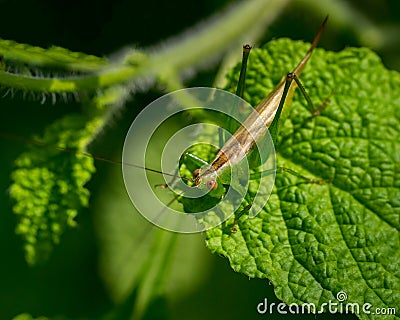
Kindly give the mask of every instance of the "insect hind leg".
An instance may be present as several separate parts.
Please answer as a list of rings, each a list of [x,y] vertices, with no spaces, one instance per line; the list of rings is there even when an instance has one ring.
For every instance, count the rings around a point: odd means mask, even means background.
[[[325,98],[319,106],[315,107],[311,100],[311,99],[306,90],[300,79],[299,79],[295,73],[292,73],[291,75],[296,83],[301,92],[306,100],[308,105],[308,107],[313,117],[315,117],[319,116],[322,110],[326,108],[326,106],[330,103],[330,99],[329,97]],[[330,95],[330,96],[334,94],[336,92],[332,91]]]

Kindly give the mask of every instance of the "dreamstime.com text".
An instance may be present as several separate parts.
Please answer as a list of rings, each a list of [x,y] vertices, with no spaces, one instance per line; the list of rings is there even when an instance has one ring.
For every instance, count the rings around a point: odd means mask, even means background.
[[[257,305],[257,312],[260,314],[271,314],[275,313],[284,314],[305,314],[326,313],[337,314],[335,313],[344,314],[363,314],[386,315],[396,315],[396,309],[391,307],[383,308],[374,308],[372,304],[368,303],[365,303],[361,305],[357,303],[342,303],[347,299],[347,295],[344,291],[340,291],[336,296],[337,302],[329,300],[329,302],[323,304],[317,308],[314,303],[305,303],[301,305],[293,304],[288,305],[282,302],[280,303],[272,303],[268,304],[267,298],[263,298],[265,299]]]

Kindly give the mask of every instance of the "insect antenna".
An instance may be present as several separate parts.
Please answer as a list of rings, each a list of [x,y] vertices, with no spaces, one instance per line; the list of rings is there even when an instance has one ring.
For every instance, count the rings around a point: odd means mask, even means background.
[[[82,151],[78,151],[75,149],[62,147],[32,139],[25,138],[17,136],[10,134],[0,132],[0,137],[22,143],[35,145],[41,147],[51,148],[72,154],[82,155],[88,157],[90,157],[96,160],[102,161],[108,163],[127,166],[145,170],[151,172],[157,173],[176,178],[180,178],[186,181],[193,182],[193,179],[179,176],[179,175],[164,172],[160,170],[150,168],[122,161],[114,160],[105,157],[92,154],[88,152]]]

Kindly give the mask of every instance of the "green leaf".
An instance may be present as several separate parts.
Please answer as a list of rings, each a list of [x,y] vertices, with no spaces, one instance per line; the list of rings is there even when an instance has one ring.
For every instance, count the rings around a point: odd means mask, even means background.
[[[48,318],[47,317],[43,317],[35,318],[30,315],[31,314],[24,313],[22,314],[20,314],[14,317],[13,320],[48,320]]]
[[[57,121],[47,128],[43,136],[38,140],[42,146],[30,146],[29,150],[19,156],[15,162],[16,167],[12,174],[13,183],[10,187],[10,196],[14,201],[13,211],[17,215],[18,221],[16,233],[21,235],[24,241],[24,248],[27,262],[32,265],[46,260],[54,245],[59,243],[61,236],[67,227],[74,227],[76,223],[74,219],[81,208],[88,205],[89,192],[84,186],[95,170],[92,158],[75,152],[82,152],[92,137],[93,132],[97,130],[98,124],[96,120],[89,121],[86,117],[79,115],[69,115]],[[56,149],[57,147],[66,148],[71,151],[66,154],[65,150]]]
[[[110,65],[107,60],[97,57],[80,53],[73,53],[66,49],[55,47],[47,49],[17,43],[7,40],[0,40],[0,86],[27,92],[52,93],[68,93],[95,92],[113,86],[123,85],[132,90],[139,88],[147,88],[156,81],[170,89],[175,90],[183,86],[180,79],[189,70],[195,70],[205,63],[223,55],[232,48],[240,45],[244,39],[257,39],[265,29],[284,7],[288,1],[276,0],[261,1],[257,0],[250,0],[241,3],[219,14],[218,19],[211,17],[208,21],[176,38],[168,43],[163,42],[157,50],[151,49],[146,53],[135,50],[122,51],[114,55],[115,59]],[[32,75],[28,67],[7,72],[7,64],[9,60],[14,61],[19,65],[51,68],[55,66],[62,70],[70,70],[90,73],[78,76],[71,74],[66,74],[61,77],[43,77],[43,70],[36,70]]]
[[[48,49],[27,45],[29,44],[21,44],[14,41],[0,39],[0,55],[6,63],[20,64],[24,65],[29,64],[29,66],[40,66],[61,68],[66,70],[86,72],[98,70],[98,69],[107,65],[108,63],[107,59],[81,53],[77,52],[72,52],[64,48],[54,46]]]
[[[318,117],[313,118],[301,93],[297,89],[290,105],[285,107],[279,131],[277,151],[277,165],[292,169],[305,176],[325,179],[329,182],[322,185],[308,184],[287,173],[277,174],[275,186],[267,205],[258,216],[251,218],[245,214],[240,217],[236,234],[229,232],[234,218],[219,227],[207,231],[207,245],[212,252],[228,257],[233,269],[250,277],[266,278],[274,285],[276,295],[287,304],[314,303],[318,311],[323,303],[336,302],[337,293],[344,291],[348,297],[343,303],[358,303],[361,309],[364,303],[371,303],[373,312],[375,308],[400,307],[400,244],[399,240],[400,188],[400,75],[396,72],[386,70],[376,53],[364,48],[348,48],[338,53],[317,49],[300,77],[315,106],[329,98],[330,102]],[[269,93],[287,72],[294,69],[310,45],[284,38],[270,43],[264,48],[255,50],[250,54],[245,98],[254,106]],[[238,67],[227,76],[233,84],[238,77]],[[374,319],[374,314],[361,313],[357,316],[363,319]]]
[[[87,114],[71,114],[59,119],[47,127],[42,137],[33,140],[17,139],[31,145],[27,152],[20,155],[15,162],[15,168],[11,177],[14,183],[10,187],[10,196],[14,201],[13,210],[17,217],[16,233],[22,236],[24,243],[25,258],[30,265],[42,263],[47,260],[55,245],[59,243],[61,236],[67,228],[76,226],[75,218],[80,209],[89,205],[89,191],[85,186],[95,171],[92,155],[86,152],[86,148],[95,138],[110,118],[110,114],[116,110],[129,94],[129,90],[120,86],[113,86],[86,101],[83,107]],[[0,135],[7,137],[6,133]]]

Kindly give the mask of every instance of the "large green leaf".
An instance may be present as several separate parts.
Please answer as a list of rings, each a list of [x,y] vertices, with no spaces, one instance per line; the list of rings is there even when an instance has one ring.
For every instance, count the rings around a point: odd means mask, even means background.
[[[290,106],[286,106],[280,127],[277,150],[277,165],[292,169],[305,176],[326,179],[323,185],[305,183],[300,179],[287,173],[277,174],[275,187],[267,205],[259,215],[253,218],[246,215],[240,217],[236,234],[230,231],[233,219],[207,232],[207,245],[211,251],[227,257],[233,269],[250,277],[266,278],[274,285],[277,296],[287,304],[314,303],[318,311],[324,303],[337,302],[337,293],[344,292],[347,297],[342,303],[344,309],[346,303],[358,303],[360,307],[359,317],[363,319],[374,319],[375,308],[400,307],[400,245],[399,241],[400,187],[400,95],[400,75],[396,72],[386,70],[377,55],[365,48],[349,48],[337,53],[317,49],[300,77],[314,104],[318,106],[328,97],[330,101],[319,117],[313,118],[301,93],[297,90]],[[269,43],[265,48],[254,50],[250,55],[246,98],[254,105],[271,90],[287,71],[292,70],[308,49],[309,44],[283,39]],[[361,309],[364,303],[371,303],[370,314],[363,313]],[[233,83],[237,77],[237,69],[228,76]]]

